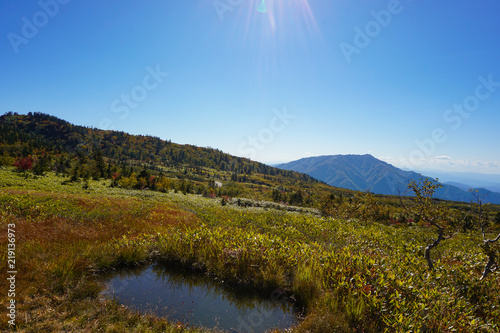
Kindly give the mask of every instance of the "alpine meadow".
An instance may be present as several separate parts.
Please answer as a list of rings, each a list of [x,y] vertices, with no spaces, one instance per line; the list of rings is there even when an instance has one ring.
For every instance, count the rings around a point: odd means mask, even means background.
[[[0,5],[0,92],[0,266],[0,332],[299,333],[397,333],[500,332],[500,112],[500,36],[499,3],[462,0],[447,2],[400,0],[351,1],[295,0],[87,1],[51,0],[23,1],[5,0]]]
[[[23,331],[201,331],[205,329],[123,308],[115,301],[100,297],[103,286],[98,277],[112,270],[150,265],[173,265],[204,274],[223,283],[258,290],[265,294],[277,289],[295,301],[302,311],[299,323],[290,329],[297,332],[354,331],[472,331],[495,332],[499,327],[497,265],[500,206],[482,204],[480,198],[472,204],[432,199],[436,184],[429,181],[410,184],[416,195],[408,197],[384,196],[332,187],[299,173],[277,169],[211,149],[179,145],[148,136],[134,136],[119,132],[97,130],[73,125],[52,116],[36,113],[24,116],[11,113],[0,118],[2,150],[1,189],[0,195],[2,225],[16,234],[16,312],[16,329]],[[9,316],[1,320],[4,328],[9,328]],[[8,290],[9,282],[4,279],[1,287]],[[5,249],[10,240],[2,236]]]

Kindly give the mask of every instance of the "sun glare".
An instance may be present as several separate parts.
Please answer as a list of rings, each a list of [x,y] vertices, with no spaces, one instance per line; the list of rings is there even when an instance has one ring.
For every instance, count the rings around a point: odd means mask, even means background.
[[[247,31],[252,30],[258,22],[262,22],[262,16],[265,16],[265,20],[268,24],[269,31],[273,36],[279,32],[284,33],[300,30],[312,36],[319,34],[319,29],[317,25],[315,17],[308,0],[252,0],[246,12],[245,10],[246,17],[245,22]]]

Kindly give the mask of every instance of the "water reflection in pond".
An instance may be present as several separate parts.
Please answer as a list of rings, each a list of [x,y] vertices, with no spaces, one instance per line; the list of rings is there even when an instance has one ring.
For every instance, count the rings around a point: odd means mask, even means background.
[[[171,321],[175,322],[179,321],[189,325],[223,329],[232,332],[265,332],[274,328],[288,328],[297,322],[293,306],[281,292],[275,291],[265,297],[251,290],[240,288],[228,287],[219,282],[202,275],[177,269],[167,269],[160,266],[151,266],[141,270],[119,272],[107,278],[107,288],[103,294],[115,298],[121,303],[133,309],[166,317]]]

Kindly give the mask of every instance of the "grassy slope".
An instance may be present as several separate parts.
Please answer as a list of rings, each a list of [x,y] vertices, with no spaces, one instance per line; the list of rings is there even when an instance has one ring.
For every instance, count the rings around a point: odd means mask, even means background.
[[[100,272],[122,266],[133,266],[153,260],[167,263],[176,262],[221,278],[230,283],[247,284],[267,291],[279,288],[287,291],[306,306],[307,318],[294,330],[298,332],[361,331],[442,331],[497,332],[500,328],[498,272],[482,282],[478,281],[484,258],[477,246],[478,234],[461,234],[443,244],[436,253],[438,270],[428,273],[420,248],[433,236],[417,228],[399,228],[370,223],[321,218],[311,214],[220,205],[220,200],[205,199],[199,196],[143,191],[132,191],[109,187],[102,181],[89,181],[89,189],[83,189],[81,184],[60,185],[63,179],[50,174],[44,177],[26,179],[10,170],[0,169],[0,219],[3,231],[9,223],[16,223],[18,324],[20,331],[127,331],[178,332],[187,330],[183,325],[134,313],[98,296],[102,286],[97,283],[96,275]],[[7,239],[5,231],[0,234],[0,246],[6,248]],[[7,328],[7,316],[1,316],[0,328]],[[1,279],[0,290],[8,290],[6,279]],[[6,253],[2,252],[2,261],[7,262]],[[2,305],[7,298],[2,292]]]

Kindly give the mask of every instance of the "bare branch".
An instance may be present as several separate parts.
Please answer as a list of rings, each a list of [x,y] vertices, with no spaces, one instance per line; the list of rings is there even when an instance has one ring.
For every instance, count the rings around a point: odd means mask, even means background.
[[[452,238],[458,234],[459,232],[460,231],[456,231],[454,234],[447,236],[446,236],[442,239],[446,240]]]
[[[494,257],[490,257],[488,262],[485,267],[482,275],[480,279],[481,280],[485,279],[489,274],[490,273],[495,271],[494,267],[498,266],[497,265]]]
[[[485,240],[485,243],[489,243],[488,244],[496,242],[500,239],[500,235],[499,233],[495,239],[489,239]]]

